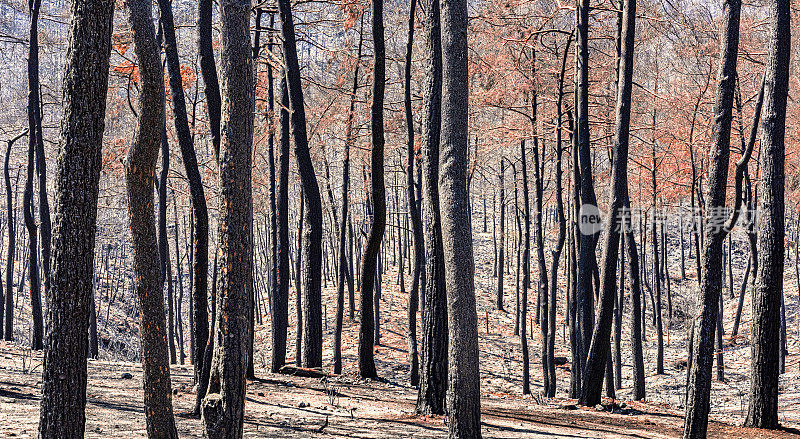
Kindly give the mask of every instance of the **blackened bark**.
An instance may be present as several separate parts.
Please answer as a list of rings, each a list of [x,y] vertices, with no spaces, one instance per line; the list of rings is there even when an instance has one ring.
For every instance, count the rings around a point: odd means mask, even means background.
[[[448,351],[449,366],[447,404],[449,439],[481,439],[479,356],[476,305],[474,281],[474,262],[468,179],[468,111],[469,87],[467,33],[468,25],[468,11],[467,0],[444,0],[441,5],[442,68],[441,147],[439,185],[445,279],[446,283],[449,340]]]
[[[295,143],[295,151],[306,204],[305,220],[308,226],[303,242],[305,258],[303,262],[304,268],[301,272],[305,278],[304,285],[304,302],[303,367],[322,367],[322,317],[321,308],[322,238],[322,209],[320,191],[310,154],[308,138],[306,130],[306,120],[294,25],[291,8],[291,2],[287,0],[278,0],[283,39],[284,59],[286,66],[287,83],[291,108],[291,128]]]
[[[529,357],[527,334],[528,322],[527,318],[528,304],[528,290],[530,286],[530,218],[529,195],[527,162],[525,140],[520,140],[520,154],[523,191],[523,202],[524,240],[522,254],[522,266],[523,275],[520,299],[520,338],[522,354],[522,394],[530,394]]]
[[[378,341],[378,304],[380,288],[380,272],[376,270],[376,262],[379,268],[379,253],[386,226],[386,201],[384,175],[384,143],[383,109],[385,86],[385,53],[383,11],[383,0],[373,0],[372,21],[372,32],[374,48],[373,81],[371,112],[371,138],[372,146],[370,158],[370,178],[372,209],[372,216],[370,229],[362,260],[362,271],[360,292],[361,298],[361,318],[359,334],[359,375],[363,378],[373,378],[377,377],[374,361],[374,346]],[[376,294],[373,299],[373,290]]]
[[[28,109],[29,139],[27,163],[27,176],[23,196],[23,206],[25,225],[28,232],[28,264],[31,301],[32,323],[31,348],[35,350],[42,350],[44,333],[41,299],[38,259],[38,244],[37,227],[34,216],[33,197],[33,188],[34,170],[36,162],[36,153],[42,140],[41,117],[39,96],[38,19],[41,0],[30,0],[29,5],[30,19],[28,64]]]
[[[85,427],[87,333],[89,305],[93,284],[94,250],[96,231],[96,216],[107,91],[114,2],[109,0],[75,0],[72,5],[63,89],[64,98],[62,128],[55,182],[55,213],[52,260],[52,285],[47,300],[47,326],[43,367],[39,433],[43,439],[60,438],[82,438]]]
[[[642,331],[643,323],[641,305],[642,290],[640,281],[639,260],[636,244],[631,222],[626,227],[628,228],[624,239],[624,243],[627,249],[627,254],[630,261],[629,270],[631,282],[631,303],[632,303],[630,328],[631,346],[633,361],[633,399],[638,401],[645,399],[645,376],[643,354],[643,343]],[[626,209],[630,209],[630,201],[626,198],[625,205]]]
[[[419,414],[444,414],[448,375],[448,327],[446,294],[442,248],[441,219],[439,211],[439,151],[441,135],[442,69],[442,55],[439,0],[427,0],[421,5],[427,12],[423,35],[426,59],[424,79],[421,151],[422,157],[424,234],[425,256],[425,295],[423,315],[420,379],[416,410]]]
[[[221,33],[222,111],[225,124],[222,134],[219,158],[219,182],[220,199],[219,206],[220,271],[217,320],[215,331],[215,347],[208,392],[203,403],[202,414],[206,438],[242,438],[246,387],[246,371],[248,360],[249,321],[253,287],[252,216],[252,148],[254,113],[254,73],[250,40],[250,1],[224,0],[221,4],[222,29]]]
[[[564,80],[568,53],[572,38],[570,34],[564,49],[558,87],[556,137],[554,149],[555,161],[556,220],[558,224],[558,234],[551,265],[551,277],[549,286],[548,311],[546,318],[546,323],[548,327],[547,337],[544,339],[543,360],[544,373],[548,376],[544,390],[545,397],[555,397],[557,379],[554,361],[556,322],[556,310],[558,283],[558,265],[566,238],[566,221],[563,200],[562,175],[562,154],[564,150],[562,146],[562,120],[563,114],[562,107],[564,92]]]
[[[194,283],[192,290],[194,306],[194,334],[196,350],[193,355],[195,359],[195,380],[198,381],[203,367],[202,352],[208,337],[207,289],[208,265],[208,215],[203,184],[193,143],[193,137],[189,128],[180,63],[178,54],[171,0],[159,0],[160,18],[166,60],[175,126],[179,145],[189,185],[194,220],[193,267],[192,279]],[[212,139],[217,138],[215,150],[218,150],[219,124],[211,115],[214,105],[214,90],[216,83],[216,69],[214,65],[213,50],[206,38],[210,38],[211,16],[211,5],[205,0],[200,0],[198,30],[200,34],[199,50],[202,74],[206,87],[206,100],[211,121]],[[217,97],[219,91],[216,85]],[[206,71],[213,68],[213,72]]]
[[[722,283],[722,247],[726,233],[724,212],[730,152],[730,139],[739,37],[739,28],[741,0],[725,0],[723,7],[723,20],[716,100],[714,111],[715,121],[713,132],[714,142],[710,151],[708,193],[705,219],[705,235],[703,243],[698,311],[694,324],[692,363],[688,373],[687,406],[684,431],[684,439],[705,437],[706,433],[710,403],[711,374],[714,352],[714,342]]]
[[[219,155],[220,141],[221,98],[215,58],[213,48],[213,0],[198,0],[198,19],[197,23],[198,33],[198,50],[199,60],[206,98],[206,106],[208,114],[214,154],[217,159]]]
[[[590,0],[577,0],[576,27],[577,31],[576,50],[576,85],[575,89],[576,107],[576,133],[575,137],[579,162],[580,178],[575,184],[580,187],[580,207],[597,205],[592,173],[588,107],[589,93],[588,62],[589,58],[588,43],[588,20]],[[583,370],[591,341],[594,323],[594,290],[592,286],[592,274],[597,265],[596,254],[597,234],[578,235],[578,265],[576,298],[577,302],[577,322],[581,339],[579,346],[581,351],[578,366]],[[581,209],[579,221],[584,222],[588,218],[581,218],[587,212]]]
[[[167,286],[167,310],[168,320],[166,325],[170,364],[175,364],[175,352],[173,324],[174,318],[173,313],[171,269],[171,265],[167,235],[166,219],[167,209],[167,185],[169,170],[169,157],[170,157],[165,115],[165,110],[161,121],[162,125],[160,138],[161,156],[161,165],[159,177],[155,181],[158,193],[158,205],[157,246],[160,264],[159,280],[162,290],[165,282]],[[161,100],[163,106],[165,101]]]
[[[422,230],[422,221],[418,207],[414,183],[414,164],[416,157],[414,135],[414,123],[411,94],[411,68],[413,57],[414,24],[416,9],[416,0],[411,0],[408,22],[408,36],[406,49],[404,95],[404,104],[408,137],[407,142],[406,187],[407,205],[412,227],[413,266],[412,283],[409,291],[408,322],[408,333],[410,372],[410,381],[412,386],[416,386],[419,381],[419,364],[417,348],[417,333],[416,324],[421,273],[424,269],[424,246]],[[342,240],[342,251],[344,249]]]
[[[135,287],[139,301],[145,413],[148,437],[178,438],[173,415],[171,387],[165,316],[163,310],[163,292],[159,274],[159,264],[154,211],[153,207],[154,201],[153,187],[164,118],[164,103],[165,95],[160,57],[152,17],[152,3],[148,0],[129,0],[125,2],[133,35],[140,76],[140,90],[137,129],[127,157],[126,170],[129,221],[133,245]]]
[[[271,372],[278,372],[284,365],[286,361],[286,355],[288,320],[289,291],[290,284],[289,231],[288,207],[290,144],[289,99],[285,75],[281,75],[280,97],[281,101],[279,122],[280,130],[279,142],[280,146],[278,160],[277,228],[277,247],[277,288],[272,295],[273,301],[271,308],[273,326],[272,335],[272,343]]]
[[[30,0],[29,5],[31,16],[29,40],[28,75],[29,85],[29,131],[36,135],[28,138],[35,141],[35,163],[38,180],[39,198],[39,233],[41,241],[41,262],[45,297],[49,293],[51,244],[51,226],[50,209],[47,191],[47,182],[46,161],[44,149],[42,126],[42,104],[40,98],[39,62],[38,19],[41,0]],[[41,312],[39,312],[38,323],[41,323]]]
[[[3,328],[0,328],[0,335],[7,341],[13,341],[13,303],[13,285],[14,267],[16,247],[16,217],[13,207],[13,191],[10,178],[9,165],[11,151],[14,143],[28,133],[27,129],[26,131],[8,141],[4,163],[4,178],[6,189],[6,202],[8,231],[8,248],[6,264],[5,294],[0,305],[0,321],[2,321],[4,316]]]
[[[759,195],[759,209],[762,215],[758,227],[758,268],[753,300],[753,328],[751,346],[752,351],[750,399],[745,425],[764,428],[777,428],[779,424],[777,409],[779,388],[778,384],[779,342],[778,334],[780,322],[780,298],[783,292],[784,250],[784,215],[785,147],[784,142],[790,54],[790,2],[786,0],[773,0],[769,5],[771,25],[767,65],[765,75],[765,99],[762,117],[762,176]]]
[[[505,163],[505,157],[501,156],[500,160],[499,181],[499,197],[500,219],[500,240],[498,252],[498,262],[499,270],[497,276],[496,307],[498,311],[504,311],[503,303],[504,293],[504,277],[505,271],[504,267],[505,255],[505,189],[504,185]]]
[[[623,14],[624,23],[618,83],[614,140],[614,153],[611,179],[613,187],[609,201],[608,218],[605,224],[605,239],[602,254],[599,303],[597,316],[584,370],[580,402],[584,405],[593,406],[600,403],[604,375],[608,365],[613,314],[617,291],[616,286],[620,234],[625,230],[629,218],[624,218],[628,189],[627,172],[630,125],[631,97],[633,70],[636,10],[636,0],[625,0]]]

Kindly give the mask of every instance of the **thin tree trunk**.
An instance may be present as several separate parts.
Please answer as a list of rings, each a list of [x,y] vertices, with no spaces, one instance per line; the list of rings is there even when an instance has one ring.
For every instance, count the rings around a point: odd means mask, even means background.
[[[370,183],[373,212],[369,233],[362,260],[361,295],[361,318],[359,336],[359,376],[363,378],[377,378],[374,360],[374,345],[378,342],[377,317],[378,303],[373,297],[373,290],[379,301],[380,281],[376,287],[374,283],[381,274],[375,270],[386,225],[386,201],[384,177],[384,145],[383,108],[385,84],[385,57],[383,11],[383,0],[373,0],[372,31],[374,48],[373,83],[371,111],[371,138],[372,146],[370,158]]]
[[[36,160],[36,153],[39,148],[38,144],[42,141],[40,105],[39,98],[38,23],[40,0],[30,0],[29,4],[30,20],[28,68],[28,107],[29,141],[27,163],[27,175],[23,197],[23,207],[25,224],[29,238],[28,264],[32,318],[31,348],[40,351],[43,347],[44,328],[41,299],[38,259],[38,246],[37,227],[34,216],[33,195],[33,183]]]
[[[413,58],[414,24],[416,9],[416,0],[411,0],[408,21],[408,34],[405,64],[404,101],[407,130],[408,134],[407,141],[406,187],[407,205],[413,231],[412,235],[413,243],[413,267],[412,282],[408,298],[408,334],[410,373],[410,381],[412,386],[416,386],[419,381],[419,362],[417,348],[417,333],[416,324],[421,273],[424,269],[424,247],[421,216],[417,206],[414,183],[414,162],[416,157],[414,135],[414,124],[411,89],[411,71]],[[344,241],[342,241],[342,252],[344,249]],[[344,266],[344,259],[341,260]]]

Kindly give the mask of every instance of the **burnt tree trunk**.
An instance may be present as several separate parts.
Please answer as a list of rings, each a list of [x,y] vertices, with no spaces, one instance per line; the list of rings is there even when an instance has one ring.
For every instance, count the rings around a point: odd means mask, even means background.
[[[379,253],[386,226],[386,201],[384,175],[384,146],[383,107],[385,87],[385,54],[383,12],[383,0],[373,0],[372,21],[372,34],[374,43],[373,85],[371,111],[371,132],[370,179],[372,210],[372,219],[362,262],[362,271],[360,292],[361,298],[361,317],[359,335],[359,376],[363,378],[377,378],[374,361],[374,346],[378,341],[378,305],[376,298],[380,299],[380,272],[376,270],[376,262],[380,268]],[[376,294],[373,298],[373,290]]]
[[[82,438],[85,426],[87,333],[89,321],[88,315],[93,283],[94,253],[96,230],[96,214],[102,156],[102,140],[104,129],[114,2],[109,0],[75,0],[72,4],[65,72],[63,82],[64,108],[55,183],[55,231],[52,242],[52,284],[47,300],[47,333],[44,352],[39,430],[40,438]]]
[[[322,367],[322,326],[321,303],[322,243],[322,209],[320,191],[310,154],[308,138],[306,130],[306,120],[293,17],[290,0],[278,0],[283,39],[284,59],[286,66],[287,85],[291,110],[291,128],[295,143],[295,151],[306,204],[305,219],[308,225],[303,241],[305,259],[303,260],[304,294],[303,320],[305,325],[303,333],[303,367]]]
[[[159,0],[160,20],[163,35],[175,127],[188,182],[192,206],[194,232],[192,279],[194,283],[191,287],[193,296],[194,308],[193,320],[195,324],[193,330],[196,350],[193,354],[195,361],[195,380],[198,381],[203,367],[202,352],[208,337],[207,289],[208,265],[208,215],[203,184],[193,143],[193,137],[189,128],[181,71],[181,67],[178,54],[171,0]],[[211,122],[212,142],[216,139],[215,150],[218,150],[219,121],[211,114],[219,110],[219,105],[215,102],[214,89],[219,94],[210,35],[212,22],[211,13],[211,5],[205,0],[200,0],[198,26],[201,70],[205,85],[206,101]],[[204,396],[198,390],[198,402]]]
[[[414,164],[416,157],[414,137],[414,122],[412,104],[411,81],[411,70],[413,58],[414,24],[416,9],[416,0],[411,0],[408,22],[408,36],[406,49],[404,93],[404,104],[408,137],[407,142],[406,186],[407,206],[412,225],[413,259],[413,270],[411,287],[409,291],[408,320],[408,334],[410,373],[410,381],[412,386],[416,386],[419,381],[419,364],[417,348],[417,311],[419,307],[418,303],[421,275],[425,265],[424,254],[424,246],[422,230],[422,221],[418,207],[415,189]]]
[[[423,201],[425,260],[425,295],[423,315],[420,377],[416,411],[421,414],[444,414],[448,374],[448,335],[447,302],[444,275],[443,247],[439,206],[439,153],[441,134],[442,70],[442,54],[439,0],[424,0],[423,9],[427,11],[423,37],[427,61],[425,68],[423,94],[422,137],[421,142],[423,185]]]
[[[468,168],[468,118],[469,84],[467,34],[468,24],[468,0],[444,0],[441,4],[442,69],[441,148],[439,185],[444,267],[447,296],[447,310],[449,322],[447,420],[450,439],[481,439],[479,356],[474,274],[475,270],[473,251],[472,230],[469,203]]]
[[[41,115],[39,96],[38,23],[40,0],[30,0],[29,4],[30,20],[29,37],[28,72],[28,109],[29,139],[27,163],[27,174],[23,197],[23,208],[25,224],[28,234],[28,263],[31,303],[32,321],[31,349],[41,350],[43,346],[44,329],[42,311],[38,259],[38,246],[37,227],[34,215],[33,197],[34,171],[36,163],[36,153],[42,140]]]
[[[693,325],[691,367],[688,371],[687,404],[684,432],[684,438],[705,437],[710,406],[711,371],[714,354],[714,343],[722,284],[722,248],[725,237],[729,230],[724,213],[730,152],[730,139],[733,103],[736,77],[741,0],[725,0],[723,8],[723,16],[721,46],[721,56],[719,61],[718,80],[714,113],[713,143],[710,152],[708,193],[705,219],[705,236],[702,243],[700,286],[700,295],[697,315]],[[737,210],[741,204],[741,184],[738,168],[734,216],[738,214]]]
[[[778,383],[780,350],[778,332],[780,328],[780,298],[783,291],[784,249],[784,215],[785,147],[784,143],[790,55],[790,6],[788,0],[773,0],[769,5],[771,25],[765,80],[764,105],[762,117],[762,175],[759,196],[759,210],[761,214],[758,227],[758,266],[753,301],[753,317],[751,379],[748,414],[744,425],[763,428],[777,428],[779,424],[777,409],[779,388]]]
[[[249,27],[251,6],[249,1],[237,1],[223,0],[221,4],[222,27],[221,31],[222,111],[225,124],[222,134],[219,157],[219,206],[220,271],[217,320],[214,336],[215,346],[208,391],[202,406],[202,415],[206,438],[242,438],[248,357],[249,323],[253,286],[252,215],[252,149],[254,113],[254,74]]]
[[[600,403],[604,375],[608,366],[613,315],[617,288],[617,269],[620,234],[624,231],[629,219],[624,216],[629,213],[624,211],[628,197],[627,165],[630,128],[631,97],[635,38],[636,0],[625,0],[623,11],[623,30],[617,95],[613,166],[611,179],[613,187],[609,200],[608,215],[605,225],[605,238],[602,254],[600,281],[600,293],[598,311],[584,372],[580,400],[581,404],[591,406]]]
[[[141,85],[137,129],[127,157],[126,176],[128,203],[128,214],[133,247],[135,285],[140,307],[141,344],[144,388],[144,403],[148,437],[178,438],[173,415],[172,397],[165,317],[163,310],[163,291],[159,276],[159,264],[154,211],[154,199],[153,188],[165,113],[163,75],[152,17],[152,3],[147,0],[128,0],[126,3],[138,61]]]

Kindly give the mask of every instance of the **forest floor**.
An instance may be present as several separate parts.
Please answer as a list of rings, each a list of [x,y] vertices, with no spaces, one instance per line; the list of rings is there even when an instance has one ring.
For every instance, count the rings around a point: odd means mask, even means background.
[[[557,368],[557,398],[547,400],[539,395],[541,389],[540,334],[537,326],[530,331],[531,375],[533,395],[521,396],[522,363],[519,337],[514,335],[515,277],[512,270],[505,277],[505,311],[495,310],[496,279],[492,275],[492,234],[476,233],[476,292],[478,303],[483,437],[506,438],[676,438],[682,435],[686,348],[685,311],[696,293],[697,280],[693,276],[694,259],[686,259],[687,279],[680,281],[680,259],[669,254],[673,319],[669,320],[665,305],[665,375],[655,375],[656,337],[650,313],[648,317],[645,355],[647,400],[631,402],[631,368],[628,330],[630,302],[624,306],[622,388],[616,391],[617,401],[604,400],[604,408],[579,408],[567,396],[570,363]],[[407,299],[396,284],[397,272],[387,252],[381,309],[381,340],[375,350],[379,381],[356,380],[358,326],[345,316],[343,347],[344,375],[334,378],[316,379],[266,373],[265,368],[269,358],[269,324],[257,326],[255,363],[257,380],[249,382],[245,421],[246,437],[350,437],[367,438],[400,437],[445,437],[446,427],[443,417],[414,415],[416,390],[408,385],[407,316]],[[797,291],[793,266],[789,264],[786,271],[786,293],[788,340],[787,372],[781,376],[779,417],[786,430],[774,432],[741,428],[749,383],[749,335],[750,315],[749,294],[745,303],[739,337],[729,337],[737,303],[725,292],[725,382],[713,382],[709,438],[800,438],[800,389]],[[140,363],[102,360],[89,360],[89,371],[86,437],[146,437]],[[0,342],[0,437],[36,437],[42,357],[15,344]],[[201,437],[202,427],[199,420],[187,416],[194,403],[191,365],[177,365],[172,368],[175,412],[180,437]],[[332,281],[324,291],[324,363],[327,370],[332,363],[331,345],[336,293]],[[557,356],[569,357],[563,322],[563,287],[559,295]],[[734,282],[741,282],[746,252],[733,252]],[[294,300],[290,300],[289,362],[294,361]],[[532,314],[535,307],[535,294],[530,293]],[[673,241],[671,252],[678,253]]]

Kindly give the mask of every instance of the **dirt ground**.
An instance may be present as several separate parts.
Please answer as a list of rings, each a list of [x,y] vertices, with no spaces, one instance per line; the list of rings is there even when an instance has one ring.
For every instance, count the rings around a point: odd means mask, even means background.
[[[317,379],[259,373],[259,379],[249,382],[245,422],[245,437],[284,438],[388,438],[392,437],[415,438],[446,437],[446,425],[441,417],[417,416],[413,414],[416,392],[412,388],[387,381],[360,381],[348,378]],[[622,403],[609,412],[609,403],[605,410],[577,409],[567,401],[484,393],[482,400],[484,438],[680,438],[682,421],[680,413],[648,403]],[[142,397],[141,367],[137,364],[91,360],[89,370],[86,438],[146,437]],[[40,359],[21,349],[0,343],[0,437],[35,438],[37,433],[40,375]],[[202,437],[201,422],[186,415],[194,403],[191,367],[177,366],[172,368],[177,426],[181,437]],[[800,438],[794,431],[770,432],[740,428],[715,422],[710,425],[710,438]]]
[[[676,438],[681,436],[685,384],[686,334],[684,312],[695,296],[697,283],[690,268],[694,266],[694,259],[686,259],[687,279],[680,280],[680,259],[673,239],[668,260],[674,313],[670,321],[665,305],[665,375],[655,375],[656,338],[649,313],[645,354],[647,400],[631,403],[631,367],[628,329],[630,302],[625,304],[622,381],[614,406],[608,399],[604,410],[577,408],[567,398],[570,364],[558,367],[557,399],[545,399],[538,395],[541,389],[540,334],[536,326],[530,331],[531,375],[533,396],[521,396],[522,365],[519,336],[514,336],[514,270],[505,276],[505,312],[494,309],[496,279],[492,275],[492,234],[476,233],[476,293],[478,301],[481,382],[484,438]],[[269,324],[257,325],[255,361],[257,380],[249,383],[245,423],[246,437],[328,438],[443,437],[447,434],[443,418],[414,416],[415,390],[409,386],[406,329],[407,296],[399,291],[396,269],[387,255],[381,306],[381,340],[375,351],[380,382],[355,380],[357,353],[357,325],[346,317],[343,338],[344,375],[324,380],[265,373],[269,356]],[[798,298],[793,263],[788,263],[786,274],[788,343],[787,372],[781,376],[780,420],[788,430],[773,432],[741,428],[749,383],[749,343],[750,307],[748,294],[738,338],[730,338],[736,303],[725,290],[725,381],[713,383],[709,438],[773,438],[800,437],[795,428],[800,427],[800,375],[798,371]],[[101,352],[102,361],[89,360],[89,372],[86,438],[145,437],[140,364],[110,360]],[[0,437],[36,437],[41,366],[40,358],[18,345],[0,342]],[[172,371],[176,415],[180,437],[201,437],[201,422],[186,415],[193,406],[192,367],[176,365]],[[333,363],[331,347],[335,305],[335,290],[332,281],[323,292],[324,330],[324,366],[329,369]],[[556,355],[569,357],[565,327],[558,327]],[[740,283],[746,253],[733,253],[734,281]],[[290,300],[289,362],[294,359],[294,300]],[[558,315],[563,324],[563,288],[561,284]],[[535,295],[531,293],[531,308],[535,307]]]

